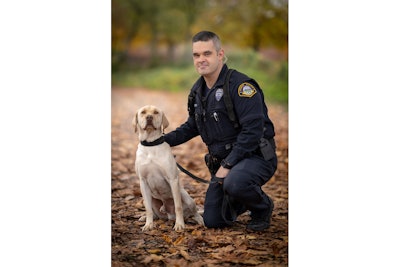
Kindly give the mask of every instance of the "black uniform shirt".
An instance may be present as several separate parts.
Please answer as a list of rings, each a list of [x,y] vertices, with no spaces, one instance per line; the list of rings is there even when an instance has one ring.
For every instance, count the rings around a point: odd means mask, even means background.
[[[230,77],[229,86],[230,96],[233,104],[236,117],[239,123],[239,127],[235,128],[228,115],[228,111],[223,100],[223,87],[228,68],[225,64],[213,88],[208,89],[203,77],[200,77],[193,87],[191,91],[195,90],[196,94],[194,105],[194,114],[190,115],[187,121],[174,131],[165,135],[165,140],[172,146],[181,144],[200,134],[202,139],[208,147],[210,153],[221,158],[225,158],[225,161],[232,166],[257,149],[261,137],[271,138],[275,135],[274,131],[274,127],[268,116],[268,111],[264,101],[263,93],[256,82],[240,72],[234,71]]]

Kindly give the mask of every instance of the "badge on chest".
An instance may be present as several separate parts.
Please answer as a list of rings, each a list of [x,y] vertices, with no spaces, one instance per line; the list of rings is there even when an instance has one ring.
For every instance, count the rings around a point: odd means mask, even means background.
[[[218,88],[215,93],[215,99],[218,101],[220,101],[223,95],[223,90],[222,88]]]

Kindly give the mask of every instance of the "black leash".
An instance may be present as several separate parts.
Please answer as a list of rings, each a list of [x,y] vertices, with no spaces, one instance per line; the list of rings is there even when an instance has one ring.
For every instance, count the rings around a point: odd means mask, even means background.
[[[222,206],[221,214],[223,219],[228,225],[232,225],[235,223],[241,223],[235,220],[238,216],[236,211],[231,204],[229,198],[229,197],[224,191],[224,196]],[[210,184],[210,181],[208,181],[198,177],[191,173],[187,170],[183,168],[180,164],[176,163],[179,169],[190,177],[197,181],[204,183]],[[226,219],[227,209],[229,209],[231,216],[232,220]],[[220,182],[217,177],[213,176],[212,182]]]
[[[176,163],[178,168],[183,172],[193,179],[199,182],[205,183],[209,184],[210,182],[206,180],[196,176],[188,171],[189,170],[184,169],[180,164]]]
[[[181,165],[176,162],[178,168],[187,175],[195,180],[200,182],[209,184],[210,182],[194,175],[187,170],[182,167]],[[165,142],[164,136],[161,136],[161,137],[151,142],[148,142],[144,140],[139,142],[144,146],[156,146],[161,144]]]

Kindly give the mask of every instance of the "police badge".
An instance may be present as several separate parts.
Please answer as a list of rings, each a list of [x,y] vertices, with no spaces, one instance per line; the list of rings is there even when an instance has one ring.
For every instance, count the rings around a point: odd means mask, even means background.
[[[220,101],[223,95],[223,89],[219,88],[216,90],[215,97],[217,101]]]
[[[241,84],[238,89],[238,95],[241,97],[247,97],[249,98],[253,96],[257,91],[255,87],[252,84],[245,82]]]

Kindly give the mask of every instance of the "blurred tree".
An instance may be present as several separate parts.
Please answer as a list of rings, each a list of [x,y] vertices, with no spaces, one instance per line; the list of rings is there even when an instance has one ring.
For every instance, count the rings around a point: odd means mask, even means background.
[[[138,1],[130,0],[112,0],[111,5],[111,23],[112,61],[113,69],[118,66],[125,63],[128,56],[130,41],[135,37],[139,30],[140,22],[144,19],[142,10],[143,10],[142,6],[138,4]]]
[[[158,39],[157,37],[159,43],[166,43],[168,47],[167,55],[168,57],[168,61],[172,62],[175,58],[174,55],[175,46],[186,38],[185,34],[188,30],[187,17],[183,11],[174,8],[172,9],[168,9],[160,14],[157,18],[158,32]]]
[[[257,0],[255,1],[250,1],[249,6],[255,11],[250,22],[249,29],[248,43],[255,51],[259,51],[262,46],[273,46],[287,49],[288,29],[288,12],[287,1],[269,1]]]
[[[201,30],[209,30],[214,31],[220,35],[224,43],[236,45],[242,47],[250,47],[256,51],[266,47],[277,47],[287,51],[288,31],[288,0],[174,0],[152,1],[128,0],[112,0],[112,55],[113,71],[129,63],[130,54],[134,51],[136,43],[146,44],[150,49],[150,61],[153,65],[157,65],[160,58],[159,49],[162,45],[167,46],[167,60],[174,60],[176,46],[181,43],[188,44],[192,34]]]
[[[186,40],[190,33],[190,26],[194,23],[198,13],[204,5],[204,1],[200,0],[175,0],[153,1],[127,0],[112,0],[112,55],[113,69],[117,69],[118,66],[127,62],[132,42],[136,41],[148,43],[150,47],[151,63],[158,64],[158,46],[165,43],[168,47],[168,54],[172,60],[176,44]]]
[[[236,0],[208,0],[207,15],[208,19],[204,21],[204,16],[199,16],[196,23],[197,29],[204,28],[208,28],[218,33],[225,43],[229,43],[244,47],[250,47],[257,51],[262,47],[274,46],[280,48],[287,49],[288,29],[288,0]]]

